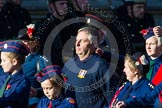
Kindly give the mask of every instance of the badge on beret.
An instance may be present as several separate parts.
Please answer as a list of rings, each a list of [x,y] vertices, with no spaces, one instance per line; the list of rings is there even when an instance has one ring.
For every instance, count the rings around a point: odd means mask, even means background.
[[[8,47],[8,45],[6,44],[4,44],[4,49],[7,49]]]
[[[85,78],[86,73],[87,75],[87,70],[85,70],[81,69],[78,75],[79,78]]]

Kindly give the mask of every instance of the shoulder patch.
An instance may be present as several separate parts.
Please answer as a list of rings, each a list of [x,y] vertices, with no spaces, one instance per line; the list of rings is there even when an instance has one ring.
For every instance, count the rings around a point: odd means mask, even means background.
[[[76,103],[74,99],[70,98],[67,98],[67,101],[72,104],[75,104]]]
[[[152,83],[148,83],[148,84],[150,88],[154,89],[154,85]]]
[[[48,62],[48,59],[45,57],[40,55],[39,57],[47,62]]]

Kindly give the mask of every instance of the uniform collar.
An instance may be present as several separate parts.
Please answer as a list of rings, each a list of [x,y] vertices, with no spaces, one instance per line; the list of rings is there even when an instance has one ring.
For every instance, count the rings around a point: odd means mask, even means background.
[[[60,104],[60,101],[61,103],[64,98],[64,96],[62,95],[57,98],[53,100],[50,101],[52,101],[52,105],[55,105],[56,106]]]
[[[15,77],[19,75],[19,74],[23,74],[22,68],[21,70],[12,75],[11,76],[11,77]]]
[[[133,89],[135,89],[139,87],[139,85],[140,87],[142,83],[143,85],[143,82],[147,79],[143,77],[142,78],[137,81],[137,82],[132,85]]]
[[[93,55],[91,55],[84,60],[80,61],[79,57],[77,55],[75,59],[77,62],[82,62],[83,63],[91,59]]]
[[[153,60],[150,58],[151,61],[155,61],[155,63],[160,62],[162,62],[162,53],[159,57]]]

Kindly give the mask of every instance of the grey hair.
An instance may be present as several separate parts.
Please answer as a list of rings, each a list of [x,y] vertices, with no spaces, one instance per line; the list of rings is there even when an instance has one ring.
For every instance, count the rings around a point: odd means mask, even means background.
[[[78,33],[83,31],[87,33],[88,35],[88,39],[91,40],[89,41],[95,45],[93,46],[97,48],[99,45],[98,44],[99,34],[100,36],[98,29],[97,29],[93,27],[82,27],[84,28],[80,28],[78,31]]]

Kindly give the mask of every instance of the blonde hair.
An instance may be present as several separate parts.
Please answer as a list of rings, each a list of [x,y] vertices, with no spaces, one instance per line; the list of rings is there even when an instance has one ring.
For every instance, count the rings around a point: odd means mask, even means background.
[[[49,78],[50,83],[53,85],[54,88],[55,86],[57,94],[60,95],[62,90],[62,85],[60,84],[62,80],[63,82],[63,78],[61,76],[55,75],[53,77]]]
[[[25,61],[25,56],[23,56],[13,52],[2,52],[5,53],[10,59],[11,60],[16,59],[21,66]]]
[[[134,57],[127,54],[126,54],[124,62],[125,60],[125,62],[128,61],[128,65],[131,71],[133,72],[137,71],[139,75],[140,74],[142,76],[144,76],[143,67],[141,63],[140,65],[140,62]]]

